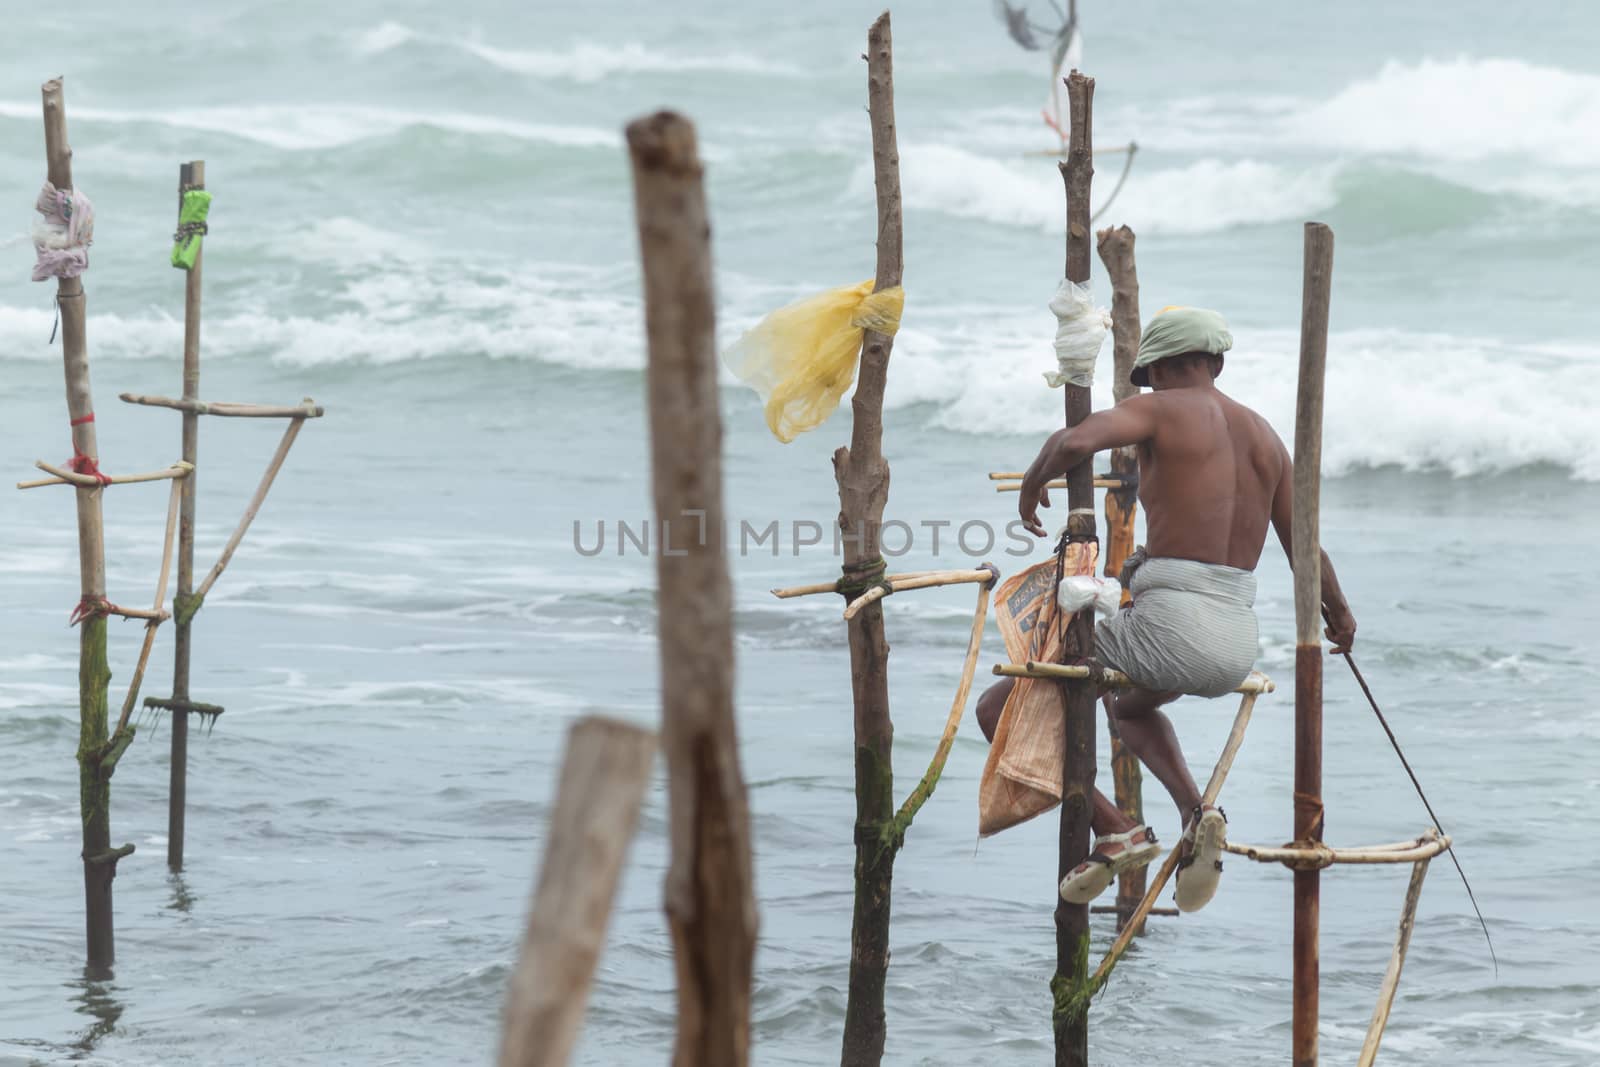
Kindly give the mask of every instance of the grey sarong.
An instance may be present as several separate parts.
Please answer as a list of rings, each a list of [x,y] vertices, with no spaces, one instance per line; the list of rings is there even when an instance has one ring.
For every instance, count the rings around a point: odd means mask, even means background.
[[[1095,628],[1099,662],[1122,672],[1139,685],[1150,689],[1216,697],[1233,691],[1250,673],[1258,652],[1257,621],[1252,607],[1257,585],[1254,573],[1233,567],[1174,558],[1143,558],[1143,548],[1125,564],[1123,576],[1133,602]]]

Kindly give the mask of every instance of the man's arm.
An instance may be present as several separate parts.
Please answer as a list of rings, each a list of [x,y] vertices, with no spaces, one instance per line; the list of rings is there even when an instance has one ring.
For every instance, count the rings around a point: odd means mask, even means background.
[[[1155,414],[1157,402],[1153,394],[1138,394],[1112,408],[1092,413],[1076,426],[1056,432],[1047,440],[1023,478],[1019,502],[1019,514],[1026,528],[1037,536],[1047,536],[1037,514],[1038,506],[1050,507],[1047,482],[1061,476],[1102,450],[1144,443],[1154,436],[1157,420]]]
[[[1323,550],[1320,557],[1322,610],[1327,626],[1325,634],[1335,646],[1334,653],[1348,652],[1352,646],[1356,631],[1356,621],[1342,592],[1335,570],[1327,553]],[[1272,504],[1271,520],[1292,570],[1294,566],[1292,531],[1293,499],[1293,470],[1291,458],[1280,440],[1279,447],[1282,468]]]

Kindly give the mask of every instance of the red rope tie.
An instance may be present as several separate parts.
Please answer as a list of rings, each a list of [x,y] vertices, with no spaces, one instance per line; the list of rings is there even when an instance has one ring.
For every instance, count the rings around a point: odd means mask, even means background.
[[[79,451],[75,449],[74,454],[67,467],[76,473],[94,477],[102,486],[112,484],[112,477],[99,470],[95,459]]]
[[[103,596],[86,595],[78,603],[69,617],[69,626],[74,626],[86,620],[109,615],[122,610]]]
[[[70,420],[69,425],[74,427],[85,424],[95,422],[95,416],[93,412],[82,417]]]

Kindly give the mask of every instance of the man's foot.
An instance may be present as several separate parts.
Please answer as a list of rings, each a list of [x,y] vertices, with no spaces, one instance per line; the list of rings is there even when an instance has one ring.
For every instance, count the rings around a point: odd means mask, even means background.
[[[1060,886],[1060,894],[1067,903],[1086,904],[1099,896],[1122,873],[1147,865],[1162,852],[1153,832],[1143,825],[1126,832],[1097,838],[1090,856],[1063,879]]]
[[[1181,912],[1194,912],[1204,907],[1216,895],[1223,867],[1221,857],[1226,836],[1226,818],[1220,807],[1195,807],[1180,846],[1182,854],[1177,870],[1176,905]]]

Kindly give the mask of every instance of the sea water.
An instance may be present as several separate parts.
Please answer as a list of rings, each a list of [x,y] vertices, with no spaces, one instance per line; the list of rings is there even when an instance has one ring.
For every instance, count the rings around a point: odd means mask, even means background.
[[[115,473],[157,468],[179,457],[178,419],[115,396],[179,392],[183,277],[167,266],[179,162],[204,158],[215,201],[206,245],[203,397],[323,405],[196,623],[193,695],[228,708],[212,733],[191,731],[186,871],[165,871],[168,724],[147,716],[113,783],[112,840],[137,844],[116,879],[117,965],[111,980],[84,979],[77,817],[74,502],[59,488],[0,497],[0,1064],[430,1064],[487,1062],[544,837],[566,726],[588,712],[652,723],[658,715],[653,560],[617,535],[650,517],[638,263],[623,123],[664,105],[695,118],[706,165],[723,343],[787,300],[872,275],[875,231],[862,47],[874,4],[784,4],[216,2],[8,9],[0,52],[0,394],[8,479],[70,449],[49,286],[29,284],[28,211],[44,173],[37,84],[64,72],[76,180],[99,212],[86,290],[102,465]],[[1100,221],[1134,227],[1144,315],[1174,303],[1222,309],[1237,335],[1220,385],[1291,433],[1304,219],[1326,220],[1337,232],[1321,529],[1361,626],[1356,653],[1471,875],[1499,952],[1498,975],[1453,868],[1433,863],[1383,1054],[1386,1063],[1587,1065],[1600,1061],[1600,880],[1595,535],[1600,506],[1600,359],[1592,336],[1600,233],[1600,18],[1585,4],[1507,13],[1500,5],[1082,5],[1099,146],[1140,145],[1125,186]],[[898,567],[1028,564],[960,525],[1015,517],[985,472],[1024,466],[1059,419],[1045,306],[1062,272],[1064,198],[1039,113],[1049,73],[975,0],[895,11],[896,102],[904,197],[907,312],[890,367],[884,447],[894,473],[888,514],[915,534]],[[849,410],[787,447],[768,436],[755,397],[725,378],[727,513],[780,536],[734,558],[740,743],[754,826],[761,926],[753,1010],[756,1064],[821,1064],[837,1056],[848,968],[853,810],[848,658],[836,598],[775,602],[768,588],[838,573],[824,530],[837,510],[828,455],[848,438]],[[1053,815],[978,843],[974,793],[986,749],[970,718],[896,865],[886,1063],[1047,1062],[1056,857]],[[1283,1063],[1289,1042],[1290,878],[1231,858],[1218,899],[1200,915],[1154,920],[1093,1010],[1093,1062]],[[590,1065],[661,1061],[673,1037],[672,969],[661,901],[667,811],[659,765],[615,908],[576,1060]],[[1391,948],[1408,869],[1336,869],[1322,880],[1322,1047],[1328,1063],[1353,1061]],[[1282,553],[1269,545],[1260,570],[1261,661],[1281,688],[1262,702],[1223,799],[1235,838],[1272,844],[1291,836],[1292,596]],[[956,685],[975,592],[967,587],[898,596],[886,606],[899,792],[925,768]],[[1400,840],[1423,831],[1428,817],[1341,662],[1326,677],[1326,834],[1342,845]],[[206,420],[201,428],[197,557],[209,567],[249,497],[281,428],[252,420]],[[108,593],[142,606],[153,588],[166,489],[148,484],[106,493]],[[1226,734],[1233,703],[1184,700],[1172,715],[1202,777]],[[112,703],[120,705],[143,628],[111,622]],[[143,692],[170,692],[170,630],[162,630]],[[1177,838],[1177,816],[1152,781],[1145,808],[1164,840]],[[1096,207],[1119,178],[1122,156],[1097,157]],[[1109,403],[1109,345],[1095,395]],[[992,626],[980,662],[1003,657]]]

